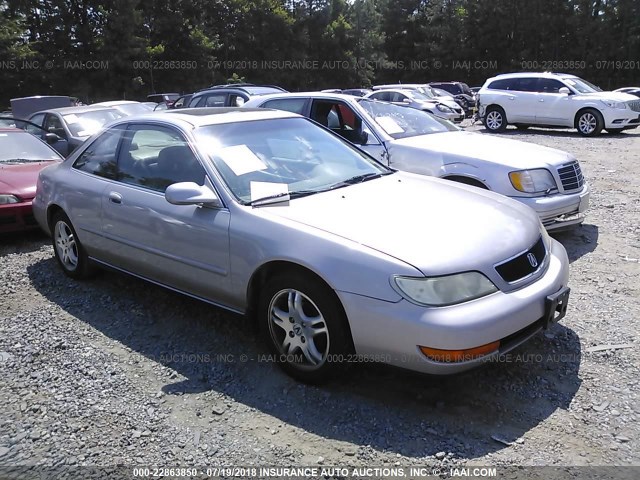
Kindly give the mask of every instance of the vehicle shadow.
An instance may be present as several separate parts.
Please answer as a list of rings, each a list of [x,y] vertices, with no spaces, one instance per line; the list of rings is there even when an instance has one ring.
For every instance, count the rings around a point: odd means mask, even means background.
[[[40,230],[30,230],[22,232],[0,233],[0,256],[16,253],[27,253],[39,250],[43,246],[50,243],[50,239]]]
[[[157,371],[136,381],[152,396],[161,388],[168,403],[175,402],[175,410],[201,409],[203,423],[211,416],[211,400],[198,395],[206,392],[226,397],[309,433],[334,441],[347,442],[360,453],[370,450],[390,452],[419,459],[445,450],[460,458],[474,458],[505,448],[504,442],[514,442],[558,410],[568,408],[581,382],[578,376],[581,360],[580,340],[575,332],[560,324],[537,336],[499,361],[468,373],[447,377],[431,377],[380,365],[353,364],[342,377],[324,386],[311,386],[298,383],[285,375],[270,361],[249,320],[120,273],[102,272],[95,279],[79,284],[63,276],[53,258],[30,265],[28,272],[34,286],[45,297],[85,324],[94,328],[116,342],[177,374],[160,376]],[[343,443],[336,443],[336,449],[345,447]],[[194,413],[190,418],[195,420],[201,416]],[[61,301],[61,289],[66,292]],[[126,368],[124,357],[120,362]]]
[[[502,135],[511,136],[534,135],[559,137],[580,138],[584,138],[574,129],[554,129],[538,127],[530,127],[524,130],[509,127],[504,131],[499,133]],[[611,133],[604,131],[597,136],[589,137],[589,140],[602,141],[612,138],[634,137],[636,138],[640,137],[640,132],[633,130],[627,130],[619,133]],[[492,134],[484,126],[482,126],[477,132],[481,133]]]
[[[598,226],[589,224],[583,224],[578,227],[562,231],[552,232],[551,235],[563,245],[567,251],[569,257],[569,261],[572,263],[583,256],[594,251],[597,247],[598,243],[599,231]]]

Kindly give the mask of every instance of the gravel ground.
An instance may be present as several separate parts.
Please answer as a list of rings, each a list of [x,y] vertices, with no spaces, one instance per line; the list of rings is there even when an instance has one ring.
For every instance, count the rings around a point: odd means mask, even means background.
[[[247,320],[119,273],[105,272],[82,284],[66,278],[55,264],[49,239],[38,233],[0,239],[0,465],[154,465],[158,466],[273,465],[459,466],[484,465],[640,465],[638,336],[640,313],[640,132],[586,139],[573,132],[532,129],[526,132],[508,131],[502,136],[564,149],[576,155],[593,187],[591,209],[583,227],[556,236],[570,252],[572,299],[564,322],[515,350],[506,361],[454,377],[431,378],[382,366],[356,366],[349,376],[323,387],[302,386],[289,378],[261,356],[266,353]],[[484,132],[478,125],[467,128]]]

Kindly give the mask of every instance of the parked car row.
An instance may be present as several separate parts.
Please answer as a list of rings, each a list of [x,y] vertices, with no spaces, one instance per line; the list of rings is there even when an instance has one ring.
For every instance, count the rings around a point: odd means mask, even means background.
[[[364,97],[319,92],[301,93],[283,93],[257,97],[245,103],[244,107],[285,110],[305,116],[323,125],[391,168],[445,179],[493,191],[515,199],[533,208],[549,230],[571,226],[582,222],[589,204],[590,188],[583,175],[578,160],[565,152],[527,143],[467,132],[452,124],[426,112]]]

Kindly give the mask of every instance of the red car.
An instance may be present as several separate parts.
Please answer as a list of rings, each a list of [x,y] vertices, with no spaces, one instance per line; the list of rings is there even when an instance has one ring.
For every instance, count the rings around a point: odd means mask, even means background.
[[[32,215],[32,201],[35,195],[38,175],[41,170],[52,163],[64,160],[54,149],[39,139],[24,130],[13,128],[0,128],[0,233],[11,232],[39,228]]]

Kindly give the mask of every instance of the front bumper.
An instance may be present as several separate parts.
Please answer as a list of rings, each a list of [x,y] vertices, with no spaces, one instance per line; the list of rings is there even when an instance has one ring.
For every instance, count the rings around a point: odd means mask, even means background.
[[[472,348],[504,339],[504,344],[499,353],[503,354],[525,341],[544,327],[545,308],[547,297],[554,294],[567,285],[569,273],[569,264],[565,248],[555,240],[550,239],[550,259],[548,268],[544,275],[528,286],[509,293],[498,292],[483,298],[450,307],[431,308],[415,305],[405,300],[394,303],[339,291],[338,295],[345,309],[349,322],[356,352],[366,360],[383,362],[403,368],[430,374],[451,374],[470,369],[487,361],[488,357],[457,363],[443,363],[430,360],[419,351],[418,345],[447,350]]]
[[[510,197],[527,205],[536,211],[546,229],[549,231],[564,228],[582,223],[584,221],[590,200],[590,187],[588,183],[585,183],[582,189],[576,193],[566,194],[558,193],[554,195],[542,197]]]
[[[0,205],[0,233],[4,233],[28,230],[39,228],[32,212],[32,201],[30,200],[24,202],[4,205]]]
[[[465,117],[464,114],[462,114],[454,112],[443,112],[438,110],[434,110],[434,115],[440,118],[442,118],[450,121],[454,123],[459,123],[463,121]]]
[[[603,111],[604,123],[604,129],[630,129],[640,126],[640,112],[637,112],[630,109],[607,109]]]

